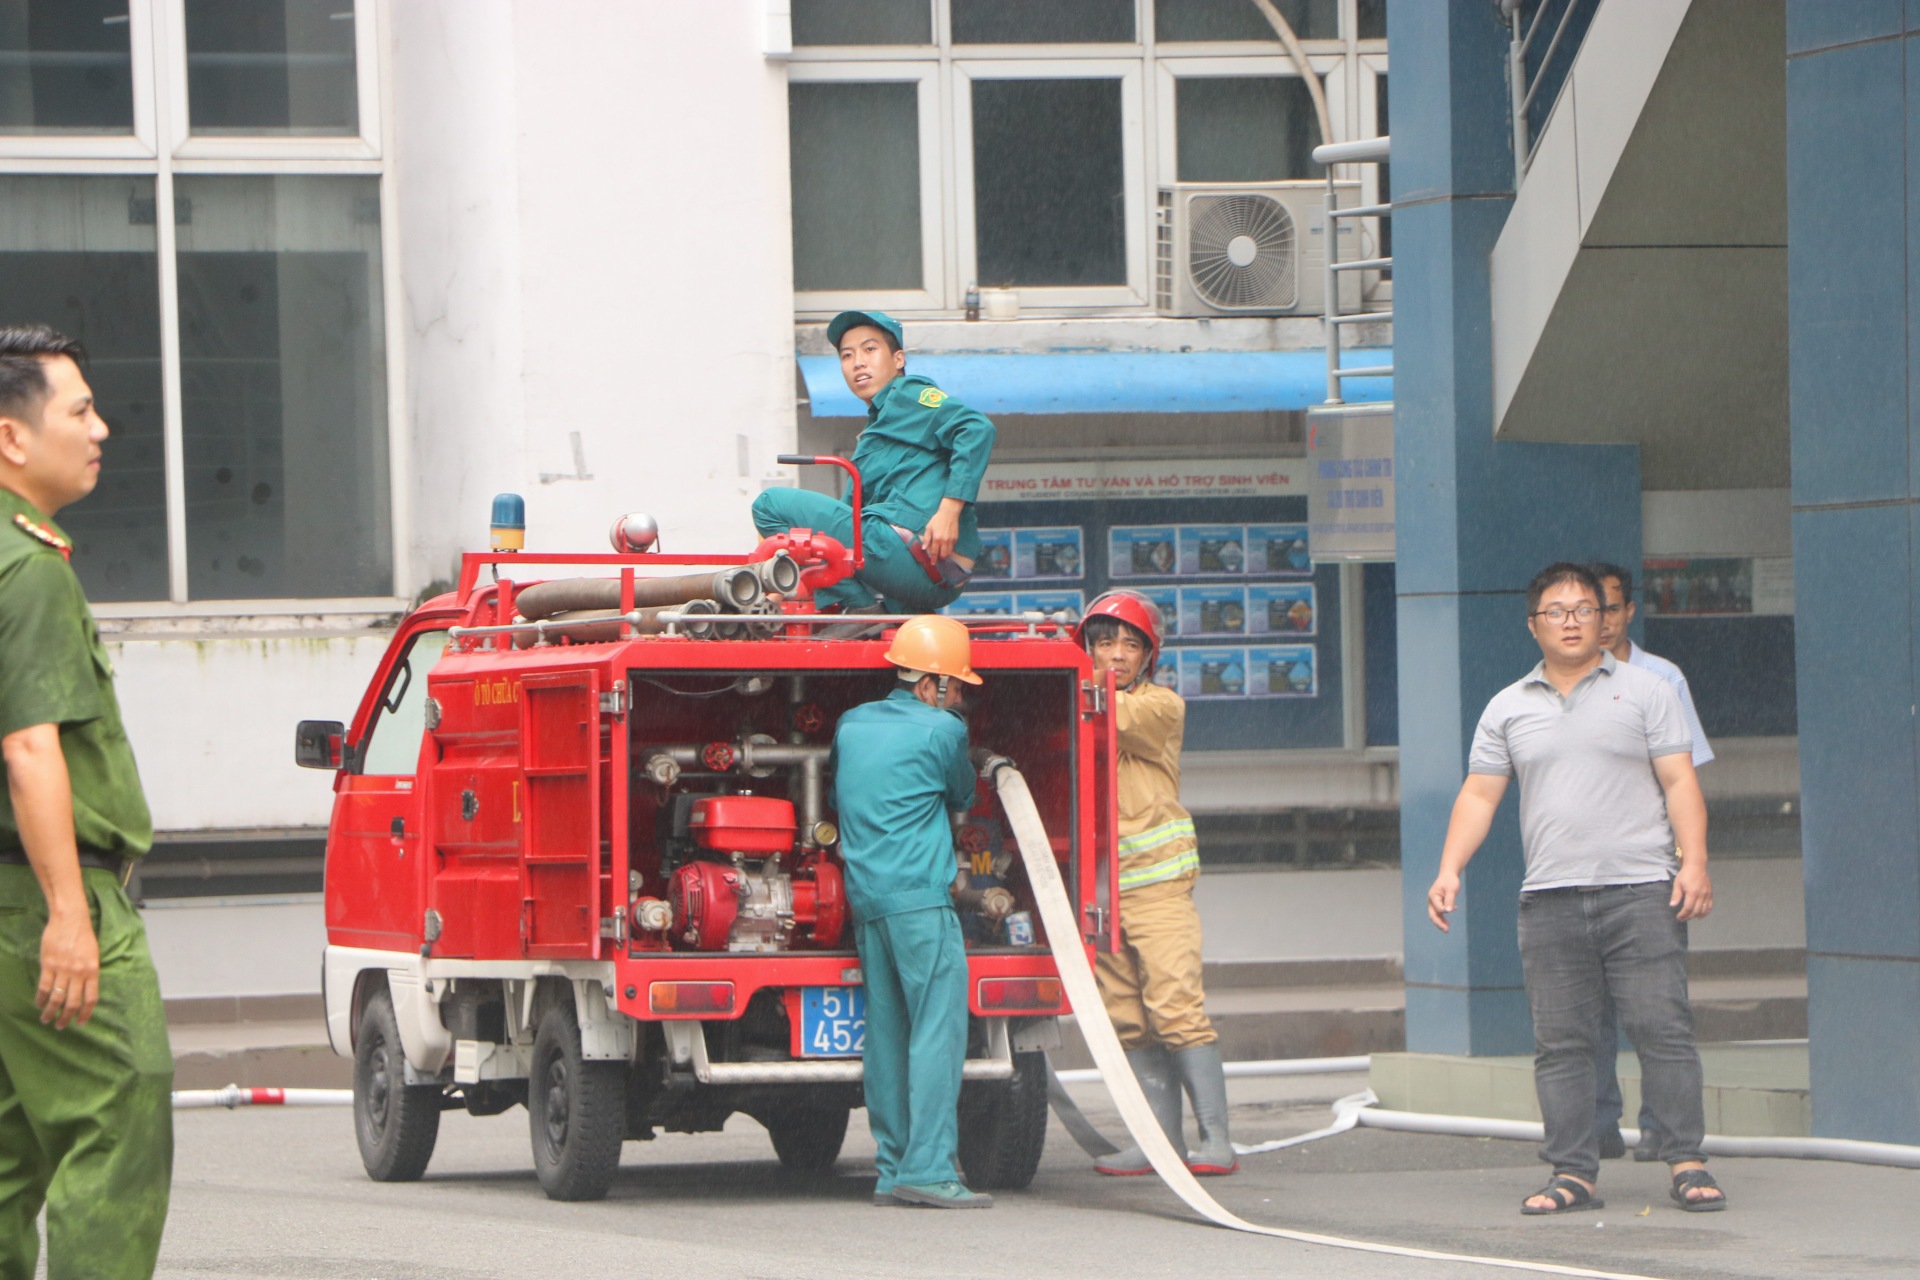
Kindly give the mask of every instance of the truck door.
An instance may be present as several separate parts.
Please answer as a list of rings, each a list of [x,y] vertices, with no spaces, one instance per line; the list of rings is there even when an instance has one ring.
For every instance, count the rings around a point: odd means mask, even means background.
[[[329,843],[326,876],[327,921],[332,940],[340,945],[410,951],[418,949],[423,921],[422,806],[416,785],[424,739],[428,671],[438,662],[447,642],[445,619],[432,621],[401,640],[360,740],[355,744],[353,765],[341,780]]]
[[[588,670],[525,677],[522,683],[521,746],[524,806],[522,835],[523,883],[522,924],[528,957],[585,957],[595,953],[603,904],[599,901],[602,879],[601,724],[598,673]]]

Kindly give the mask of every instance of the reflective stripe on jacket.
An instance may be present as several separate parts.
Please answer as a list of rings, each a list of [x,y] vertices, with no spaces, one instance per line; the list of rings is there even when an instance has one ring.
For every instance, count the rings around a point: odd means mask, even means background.
[[[1116,713],[1119,749],[1118,778],[1120,880],[1122,892],[1197,875],[1199,867],[1196,832],[1191,817],[1179,801],[1180,755],[1184,731],[1185,702],[1173,691],[1147,682],[1116,696]]]

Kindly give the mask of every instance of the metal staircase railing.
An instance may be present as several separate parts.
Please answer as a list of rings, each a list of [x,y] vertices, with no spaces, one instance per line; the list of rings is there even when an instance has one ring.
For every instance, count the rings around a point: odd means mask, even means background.
[[[1501,13],[1510,30],[1508,74],[1512,121],[1516,192],[1524,180],[1539,139],[1532,127],[1532,112],[1538,98],[1547,110],[1542,113],[1543,122],[1568,79],[1575,51],[1598,8],[1599,0],[1499,0]],[[1534,64],[1529,65],[1531,48],[1545,21],[1557,11],[1552,36]],[[1565,58],[1556,62],[1555,56],[1568,36],[1573,37]],[[1533,12],[1529,20],[1525,12],[1530,6]]]
[[[1344,368],[1340,364],[1343,327],[1363,323],[1391,323],[1393,310],[1341,312],[1339,280],[1343,272],[1389,270],[1393,261],[1389,255],[1343,261],[1338,258],[1338,220],[1390,216],[1393,208],[1391,200],[1379,204],[1337,208],[1334,174],[1336,164],[1385,163],[1390,159],[1390,137],[1384,137],[1323,145],[1313,148],[1312,159],[1327,169],[1327,196],[1325,210],[1325,324],[1327,363],[1327,404],[1344,404],[1343,381],[1349,378],[1393,376],[1392,364]]]

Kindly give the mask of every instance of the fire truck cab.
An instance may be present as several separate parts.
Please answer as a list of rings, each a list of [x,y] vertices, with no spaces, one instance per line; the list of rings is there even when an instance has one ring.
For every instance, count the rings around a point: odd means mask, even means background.
[[[324,993],[331,1046],[353,1060],[356,1135],[370,1177],[405,1181],[425,1172],[445,1110],[488,1116],[525,1105],[538,1180],[554,1199],[604,1196],[628,1141],[718,1129],[737,1111],[764,1124],[780,1162],[798,1172],[831,1168],[861,1095],[862,977],[846,896],[828,765],[839,715],[893,688],[886,638],[821,639],[809,591],[857,561],[831,540],[797,530],[743,556],[468,554],[459,587],[403,619],[351,722],[302,722],[296,756],[337,773],[326,859]],[[1111,699],[1059,617],[973,624],[975,666],[986,680],[968,702],[971,744],[1015,761],[1031,791],[1083,929],[1081,939],[1047,939],[1012,836],[987,784],[955,823],[956,903],[968,938],[970,1037],[960,1117],[962,1171],[975,1188],[1025,1187],[1040,1159],[1046,1124],[1046,1060],[1067,1011],[1049,946],[1115,942]],[[602,577],[546,577],[559,564]],[[886,761],[839,761],[838,768],[886,768]]]

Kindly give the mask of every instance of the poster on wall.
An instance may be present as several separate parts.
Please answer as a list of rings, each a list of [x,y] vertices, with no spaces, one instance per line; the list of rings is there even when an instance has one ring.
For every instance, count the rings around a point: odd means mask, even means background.
[[[1248,652],[1248,683],[1251,697],[1317,697],[1316,651],[1314,645],[1302,644],[1251,648]]]
[[[1245,541],[1247,528],[1242,525],[1182,525],[1179,530],[1179,571],[1182,576],[1209,574],[1243,574],[1246,567]]]
[[[1180,684],[1181,660],[1179,650],[1165,650],[1159,654],[1152,680],[1157,685],[1178,692]]]
[[[1247,526],[1248,572],[1255,575],[1276,575],[1307,576],[1313,571],[1307,524],[1261,524]]]
[[[1666,617],[1779,616],[1792,615],[1794,589],[1791,557],[1676,557],[1650,558],[1644,561],[1640,593],[1641,607],[1650,615]]]
[[[1015,576],[1021,579],[1052,578],[1080,579],[1084,572],[1083,533],[1079,526],[1014,530],[1013,560]]]
[[[1176,687],[1183,697],[1192,700],[1214,700],[1260,698],[1312,698],[1318,696],[1316,648],[1310,644],[1242,648],[1186,647],[1178,650],[1180,667]]]
[[[1084,597],[1081,591],[1042,591],[1017,593],[1014,598],[1016,613],[1039,612],[1045,614],[1066,613],[1070,620],[1078,621],[1084,609]]]
[[[1261,583],[1247,587],[1248,632],[1255,635],[1310,636],[1317,632],[1316,588],[1310,583]]]
[[[1116,526],[1109,531],[1109,576],[1115,580],[1142,577],[1171,576],[1178,567],[1178,528],[1171,525],[1151,526]]]
[[[1247,632],[1247,589],[1240,586],[1188,586],[1179,588],[1179,634],[1183,637],[1243,635]]]
[[[1013,530],[1004,528],[986,529],[979,529],[983,550],[974,567],[973,575],[976,580],[1009,580],[1014,574]]]
[[[1015,596],[1010,592],[977,592],[969,591],[950,604],[943,612],[956,617],[1002,616],[1011,615],[1015,610]]]
[[[1181,649],[1181,676],[1178,692],[1189,700],[1245,697],[1246,691],[1246,650],[1238,648],[1194,648]]]

